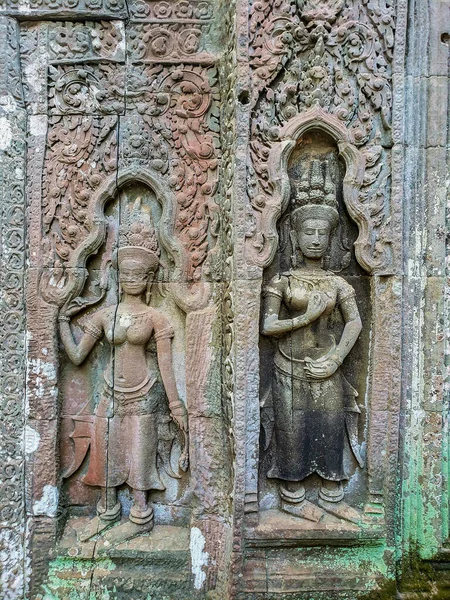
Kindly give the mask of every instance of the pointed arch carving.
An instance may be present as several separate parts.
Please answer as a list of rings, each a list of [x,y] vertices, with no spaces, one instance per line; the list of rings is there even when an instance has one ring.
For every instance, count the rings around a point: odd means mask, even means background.
[[[352,132],[335,117],[319,107],[315,107],[293,118],[277,132],[277,139],[271,145],[267,160],[268,177],[272,187],[271,197],[260,210],[258,231],[247,238],[247,257],[252,263],[264,268],[272,262],[278,245],[277,221],[287,207],[290,195],[290,184],[287,170],[289,159],[299,139],[304,133],[315,130],[327,134],[336,144],[339,153],[345,164],[345,176],[343,182],[343,193],[345,205],[351,217],[358,227],[359,235],[354,245],[356,257],[360,265],[369,273],[382,271],[387,261],[387,251],[384,247],[379,256],[374,252],[373,220],[369,209],[360,199],[360,190],[363,183],[366,167],[366,156],[356,146],[352,137]],[[258,242],[254,243],[257,236]]]
[[[49,277],[58,278],[61,284],[47,288],[48,278],[41,279],[41,294],[47,302],[61,305],[62,302],[72,299],[81,294],[87,277],[86,264],[89,257],[97,253],[105,240],[106,230],[105,207],[116,198],[121,188],[126,184],[133,182],[144,184],[154,193],[162,211],[158,229],[159,239],[174,266],[171,278],[171,293],[178,306],[185,312],[202,308],[206,305],[210,294],[209,285],[203,282],[193,283],[188,281],[187,271],[189,258],[184,248],[174,234],[176,210],[176,201],[170,187],[149,169],[128,167],[106,177],[91,198],[90,208],[92,216],[90,233],[85,239],[72,253],[65,266],[50,269]],[[65,272],[57,274],[58,269]]]

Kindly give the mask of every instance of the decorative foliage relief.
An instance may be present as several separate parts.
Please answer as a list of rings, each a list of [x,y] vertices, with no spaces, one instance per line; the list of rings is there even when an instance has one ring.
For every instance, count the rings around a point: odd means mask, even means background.
[[[270,241],[265,236],[264,212],[273,190],[268,171],[268,158],[271,146],[279,139],[279,131],[292,118],[310,108],[319,107],[339,120],[349,131],[353,143],[362,150],[366,161],[365,176],[360,190],[359,201],[370,216],[371,269],[388,269],[392,256],[390,249],[389,219],[390,171],[389,159],[391,111],[392,100],[391,81],[395,23],[395,0],[275,0],[259,0],[253,4],[250,19],[253,116],[252,120],[251,161],[249,172],[249,194],[255,222],[250,234],[252,253],[256,260]]]
[[[110,61],[61,64],[60,55],[69,52],[64,43],[74,36],[74,24],[66,23],[53,28],[49,33],[51,51],[59,57],[49,65],[48,106],[51,115],[43,194],[44,202],[43,224],[48,244],[49,264],[57,262],[64,264],[92,228],[88,207],[90,199],[105,177],[113,173],[119,161],[121,167],[142,165],[163,176],[173,191],[177,204],[175,232],[190,257],[185,279],[196,282],[208,269],[205,262],[217,229],[217,208],[213,199],[217,186],[217,171],[219,157],[219,95],[217,87],[217,69],[213,66],[180,63],[178,54],[171,55],[169,64],[153,62],[142,49],[149,42],[143,28],[138,38],[133,25],[128,33],[130,37],[127,73],[124,64]],[[122,34],[118,27],[84,24],[83,35],[76,38],[83,41],[87,55],[103,56],[108,52],[117,54]],[[200,11],[205,8],[196,3],[192,10]]]

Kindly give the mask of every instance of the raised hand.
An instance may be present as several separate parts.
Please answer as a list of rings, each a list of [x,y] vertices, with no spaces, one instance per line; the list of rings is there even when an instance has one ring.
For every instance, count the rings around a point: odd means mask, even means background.
[[[40,280],[40,291],[43,298],[47,303],[62,307],[67,304],[76,293],[76,289],[82,289],[87,276],[87,271],[84,267],[66,269],[58,260],[53,267],[44,268]]]

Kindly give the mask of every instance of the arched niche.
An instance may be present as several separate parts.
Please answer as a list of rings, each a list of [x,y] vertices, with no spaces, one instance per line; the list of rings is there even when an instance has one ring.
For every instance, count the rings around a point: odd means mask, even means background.
[[[94,227],[90,235],[71,257],[68,272],[77,270],[84,275],[73,281],[72,297],[79,296],[88,302],[87,308],[71,319],[71,329],[76,340],[80,338],[89,320],[98,310],[116,305],[120,298],[115,251],[119,240],[119,228],[123,221],[124,211],[132,207],[139,197],[143,221],[148,215],[156,233],[160,248],[160,278],[152,286],[150,305],[166,317],[175,331],[171,344],[173,369],[179,396],[186,405],[186,314],[177,301],[177,293],[185,264],[183,248],[172,235],[174,219],[173,206],[167,193],[148,173],[130,171],[120,172],[118,177],[104,182],[93,199]],[[105,373],[112,356],[111,346],[101,338],[81,365],[74,365],[61,351],[59,377],[60,427],[60,464],[63,475],[62,496],[68,517],[92,516],[99,497],[99,488],[82,482],[87,471],[90,450],[80,449],[80,440],[85,441],[75,430],[75,423],[91,423],[102,397]],[[173,447],[168,450],[163,443],[161,451],[165,453],[164,465],[161,458],[159,472],[166,489],[151,495],[155,506],[155,518],[158,523],[185,526],[189,523],[192,491],[189,485],[190,473],[177,472],[177,478],[167,469],[176,465],[182,450],[182,439],[177,433]],[[146,359],[151,372],[156,373],[159,369],[155,343],[153,339],[146,349]],[[124,484],[118,488],[119,499],[127,516],[131,499],[129,488]],[[97,298],[98,302],[89,307],[90,302]]]
[[[86,265],[89,258],[97,253],[106,240],[106,226],[105,211],[107,206],[116,199],[122,188],[135,182],[146,186],[152,193],[161,208],[161,216],[158,223],[157,232],[158,241],[166,254],[171,265],[170,272],[171,292],[179,307],[185,312],[201,309],[207,304],[210,296],[209,286],[204,282],[188,283],[187,272],[188,257],[185,250],[174,234],[176,214],[176,200],[170,187],[159,177],[155,176],[151,170],[140,167],[138,170],[131,167],[123,169],[103,180],[93,196],[89,205],[92,216],[92,227],[88,236],[72,253],[65,267],[64,284],[59,290],[59,294],[67,298],[75,298],[81,294],[86,283],[87,276]],[[55,302],[55,297],[49,297],[46,293],[46,282],[41,282],[41,292],[44,298],[51,303]]]
[[[265,209],[264,221],[271,244],[264,259],[263,289],[276,277],[302,266],[302,256],[295,262],[299,250],[291,236],[297,225],[295,220],[290,221],[298,186],[305,175],[309,178],[313,162],[319,163],[323,178],[328,173],[335,188],[339,222],[331,235],[329,249],[323,263],[324,268],[343,278],[353,288],[363,327],[352,349],[341,366],[341,373],[356,391],[359,414],[355,428],[355,438],[364,456],[367,441],[369,412],[368,399],[368,381],[372,327],[371,277],[366,276],[372,269],[365,254],[365,241],[369,233],[368,218],[359,202],[359,192],[364,176],[365,158],[352,142],[351,135],[338,120],[319,109],[314,109],[293,119],[279,133],[279,141],[274,143],[268,159],[269,177],[273,187],[273,193]],[[274,360],[277,349],[275,338],[261,335],[259,340],[260,362],[260,396],[262,429],[258,485],[260,515],[265,523],[280,506],[277,481],[268,477],[276,450],[273,431],[274,421],[272,388],[274,376]],[[369,500],[368,472],[365,465],[357,462],[346,439],[344,446],[344,462],[348,480],[344,487],[347,500],[351,506],[362,508]],[[326,327],[336,340],[340,340],[345,323],[338,306],[335,306]],[[319,478],[314,474],[305,484],[308,499],[316,503]],[[279,315],[280,320],[292,318],[293,314],[282,302]]]
[[[371,253],[371,238],[372,228],[371,219],[368,209],[358,198],[365,171],[365,157],[353,142],[352,134],[336,117],[325,112],[318,106],[290,120],[278,133],[276,141],[272,143],[267,162],[269,178],[273,188],[272,195],[261,212],[261,232],[265,239],[265,247],[257,254],[251,253],[252,261],[260,267],[267,267],[273,260],[278,244],[277,222],[288,206],[291,193],[291,187],[288,171],[290,159],[300,138],[307,132],[316,132],[325,134],[335,143],[337,151],[345,166],[345,172],[342,183],[343,199],[347,211],[353,221],[357,224],[359,234],[354,244],[356,259],[366,272],[371,273],[380,266]]]

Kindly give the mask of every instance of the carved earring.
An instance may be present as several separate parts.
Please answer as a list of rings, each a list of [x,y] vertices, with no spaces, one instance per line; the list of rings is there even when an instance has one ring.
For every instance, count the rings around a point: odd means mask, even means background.
[[[295,231],[291,230],[289,235],[290,237],[292,251],[291,256],[291,267],[295,269],[298,265],[298,259],[297,252],[299,252],[299,250],[297,246],[296,233]]]
[[[122,287],[119,281],[118,289],[119,303],[122,299],[123,293]]]
[[[151,296],[151,290],[153,282],[151,278],[149,276],[147,283],[145,301],[148,306],[150,304]]]

